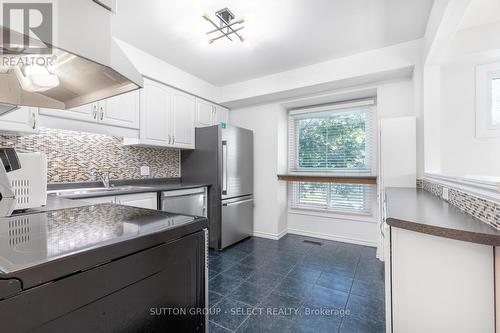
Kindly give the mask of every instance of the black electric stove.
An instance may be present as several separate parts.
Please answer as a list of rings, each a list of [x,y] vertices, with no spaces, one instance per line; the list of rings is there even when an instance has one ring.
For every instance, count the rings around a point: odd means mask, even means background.
[[[59,329],[76,331],[99,327],[115,328],[119,330],[135,328],[161,331],[167,327],[185,328],[190,318],[155,318],[149,314],[150,307],[181,304],[190,304],[197,307],[204,307],[205,239],[206,218],[180,215],[157,211],[110,204],[102,204],[12,217],[0,219],[0,322],[12,324],[9,331],[53,331]],[[164,281],[179,281],[178,292],[167,290],[166,285],[154,280],[157,275],[163,276]],[[104,309],[109,315],[91,321],[88,327],[84,323],[87,314]],[[185,276],[181,279],[169,269],[173,267],[181,274],[188,273],[193,281],[187,281]],[[119,307],[119,303],[132,305],[115,313],[112,308]],[[154,285],[157,289],[149,298],[145,296]],[[113,324],[109,324],[115,317],[122,319]],[[203,327],[202,318],[198,318],[198,326]],[[137,313],[137,306],[143,306],[144,310]],[[109,304],[99,305],[105,298]],[[185,287],[181,286],[182,279],[186,280]],[[123,291],[130,288],[130,296]],[[86,309],[81,315],[74,314]]]

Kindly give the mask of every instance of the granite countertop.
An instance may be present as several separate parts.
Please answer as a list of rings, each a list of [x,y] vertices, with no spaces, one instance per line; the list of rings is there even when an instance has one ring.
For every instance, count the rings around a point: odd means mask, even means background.
[[[412,188],[388,188],[386,191],[385,201],[386,207],[386,223],[393,227],[404,229],[436,236],[475,243],[494,246],[500,246],[500,231],[462,211],[454,206],[424,190]]]
[[[48,281],[73,271],[82,269],[100,262],[105,262],[122,255],[136,252],[199,231],[208,226],[208,220],[203,217],[188,216],[146,209],[110,204],[100,204],[61,209],[43,212],[0,218],[0,278],[17,278],[23,281],[23,285],[30,287],[40,283],[40,276],[46,276]],[[64,200],[50,203],[52,205],[67,204]],[[33,270],[39,270],[40,274],[32,274]]]
[[[150,180],[134,180],[112,181],[110,185],[118,187],[117,189],[111,190],[104,189],[101,191],[78,194],[65,194],[59,195],[49,194],[49,198],[56,196],[61,198],[76,199],[80,199],[130,194],[167,191],[196,188],[209,186],[209,184],[185,182],[182,182],[178,179],[152,179]],[[49,184],[48,190],[50,191],[74,189],[89,187],[102,187],[102,183],[98,182],[87,182],[85,183]],[[118,188],[125,186],[127,188]]]

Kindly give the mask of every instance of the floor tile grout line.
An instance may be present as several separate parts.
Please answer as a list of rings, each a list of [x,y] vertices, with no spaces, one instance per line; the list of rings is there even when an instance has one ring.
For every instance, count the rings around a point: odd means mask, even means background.
[[[354,276],[351,285],[346,302],[344,308],[344,310],[346,310],[351,296],[352,289],[354,282],[355,277],[359,266],[360,261],[360,257],[359,256],[356,265],[356,267],[354,272]],[[345,315],[341,320],[339,324],[339,326],[336,333],[341,333],[341,329],[343,325],[345,319]]]

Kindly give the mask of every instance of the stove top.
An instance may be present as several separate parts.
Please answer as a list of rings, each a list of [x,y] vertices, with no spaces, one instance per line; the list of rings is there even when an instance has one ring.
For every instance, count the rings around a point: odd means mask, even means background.
[[[196,217],[171,214],[159,211],[109,204],[97,205],[65,209],[35,214],[23,215],[7,218],[0,218],[0,273],[8,274],[39,265],[81,252],[121,242],[146,235],[174,228],[194,221]]]

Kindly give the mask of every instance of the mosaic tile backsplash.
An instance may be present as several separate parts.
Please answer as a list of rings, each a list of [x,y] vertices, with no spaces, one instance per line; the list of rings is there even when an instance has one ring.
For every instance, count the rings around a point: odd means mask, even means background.
[[[469,194],[455,189],[449,188],[448,197],[448,202],[461,210],[498,229],[500,229],[500,204],[495,202],[489,201]],[[423,179],[422,184],[422,188],[432,194],[442,198],[443,192],[443,186]]]
[[[171,149],[123,146],[121,138],[105,135],[44,128],[40,128],[39,134],[25,136],[7,135],[0,135],[0,147],[13,147],[22,152],[42,152],[46,154],[48,163],[48,183],[97,181],[96,176],[91,175],[91,171],[110,171],[112,179],[170,178],[175,177],[180,177],[180,151]],[[140,176],[140,168],[143,164],[150,167],[150,177]]]

